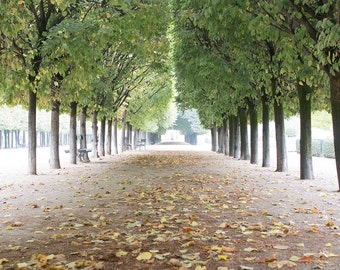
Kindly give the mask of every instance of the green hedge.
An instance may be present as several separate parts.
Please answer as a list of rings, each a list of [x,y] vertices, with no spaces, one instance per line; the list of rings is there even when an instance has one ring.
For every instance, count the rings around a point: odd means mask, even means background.
[[[327,139],[323,140],[319,139],[316,139],[312,140],[312,155],[318,157],[335,158],[334,144],[333,140]],[[296,143],[296,152],[299,153],[300,153],[300,140],[297,140]]]
[[[324,140],[323,147],[323,153],[324,157],[329,158],[335,158],[334,141],[330,140]]]

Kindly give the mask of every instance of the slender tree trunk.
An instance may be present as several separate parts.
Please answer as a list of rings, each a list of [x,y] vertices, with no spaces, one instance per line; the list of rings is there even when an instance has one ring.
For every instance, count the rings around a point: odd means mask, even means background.
[[[13,137],[14,134],[12,129],[10,135],[11,135],[10,138],[10,148],[14,148],[14,135]]]
[[[37,96],[35,91],[29,90],[29,97],[28,118],[28,173],[32,175],[36,175],[37,173],[37,157],[36,152],[37,144],[36,123],[36,108]]]
[[[263,124],[262,129],[262,138],[263,148],[262,163],[262,167],[270,167],[270,137],[269,118],[269,106],[268,102],[269,100],[267,95],[263,95],[261,98],[262,104],[262,120]]]
[[[50,139],[51,137],[50,154],[50,168],[53,169],[60,169],[59,147],[59,120],[60,102],[56,100],[54,100],[53,102],[52,100],[51,121],[51,132]]]
[[[106,144],[107,148],[107,154],[110,155],[112,154],[112,125],[113,121],[112,118],[109,118],[107,122],[107,140]]]
[[[99,157],[98,152],[98,111],[96,110],[95,109],[92,113],[92,157],[97,158]]]
[[[228,119],[226,116],[225,119],[223,121],[223,128],[224,136],[223,140],[224,148],[224,153],[225,155],[229,155],[229,142],[228,125]]]
[[[212,146],[211,151],[216,152],[217,150],[217,128],[215,123],[211,129],[211,140]]]
[[[276,141],[277,163],[277,170],[275,171],[282,172],[287,172],[288,170],[288,163],[286,145],[285,133],[284,114],[282,102],[276,98],[275,99],[276,89],[276,80],[272,78],[272,89],[274,97],[274,111],[275,123]]]
[[[233,115],[229,117],[229,155],[230,157],[234,157],[235,151],[235,131],[236,133],[235,126],[235,116]]]
[[[331,100],[333,129],[334,139],[335,158],[337,171],[338,181],[338,188],[340,192],[340,116],[340,72],[336,72],[334,75],[330,75]]]
[[[137,144],[138,140],[139,135],[138,137],[139,132],[138,128],[134,128],[133,134],[133,138],[132,142],[133,140],[133,146],[135,150],[137,145],[138,143]]]
[[[121,152],[123,152],[127,150],[126,147],[127,142],[128,144],[127,139],[125,134],[126,132],[125,133],[126,123],[126,110],[124,110],[123,115],[122,122],[121,139]]]
[[[106,117],[103,117],[100,122],[101,122],[100,129],[100,138],[99,143],[100,141],[99,148],[99,155],[101,156],[105,156],[105,138],[106,122]]]
[[[114,146],[114,154],[116,154],[117,156],[118,152],[118,120],[116,116],[114,119],[114,127],[113,132],[114,140],[113,138]]]
[[[224,130],[223,126],[217,128],[218,138],[218,153],[224,153]]]
[[[251,164],[258,164],[258,125],[257,110],[255,105],[254,100],[250,100],[248,105],[249,107],[250,121],[251,141],[251,155],[250,160]]]
[[[132,130],[132,126],[128,121],[127,126],[127,132],[128,142],[131,146],[133,145]]]
[[[70,103],[70,163],[72,164],[76,164],[77,162],[77,134],[76,136],[77,128],[77,102],[74,101]]]
[[[243,160],[249,160],[249,149],[248,136],[247,117],[247,110],[244,108],[240,108],[239,111],[240,128],[241,138],[241,154],[240,159]]]
[[[3,132],[4,131],[0,130],[0,149],[4,148],[3,147],[3,139],[2,141]]]
[[[80,148],[85,149],[87,149],[87,137],[86,126],[87,110],[87,106],[83,106],[80,113]],[[84,160],[82,161],[87,162],[90,162],[87,151],[83,156]]]
[[[241,142],[240,129],[239,116],[235,116],[234,124],[234,128],[235,132],[234,133],[234,158],[239,159],[240,159],[241,153]]]
[[[302,85],[298,84],[297,86],[298,90],[299,104],[300,108],[300,179],[313,179],[314,177],[313,171],[312,152],[312,143],[311,120],[311,97],[312,91],[310,87],[306,85]]]

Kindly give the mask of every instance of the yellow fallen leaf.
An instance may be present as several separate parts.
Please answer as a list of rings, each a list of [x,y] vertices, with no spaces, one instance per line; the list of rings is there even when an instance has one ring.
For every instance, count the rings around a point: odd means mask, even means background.
[[[161,223],[166,223],[167,221],[168,220],[164,217],[161,218]]]
[[[218,259],[221,260],[227,260],[228,256],[226,255],[220,254],[219,256],[218,254]]]
[[[334,226],[334,222],[330,221],[325,225],[329,227],[330,227]]]
[[[150,252],[143,252],[139,254],[136,259],[139,261],[146,261],[151,259],[152,257],[152,253]]]
[[[194,245],[195,242],[194,241],[191,241],[187,242],[181,245],[181,247],[186,247]]]
[[[127,255],[129,253],[127,252],[122,250],[118,250],[120,251],[117,251],[115,255],[117,256],[115,257],[119,257],[119,258]]]
[[[330,243],[326,243],[325,246],[328,247],[332,247],[332,244]]]
[[[9,260],[5,258],[1,258],[3,259],[0,259],[0,265],[4,263],[9,262]]]
[[[288,259],[293,262],[298,262],[300,259],[300,257],[296,256],[292,256]]]
[[[299,243],[295,245],[298,247],[304,247],[304,243]]]
[[[228,223],[224,222],[222,223],[217,227],[220,228],[226,228],[227,224]]]
[[[340,255],[339,254],[329,253],[328,252],[327,257],[331,258],[329,257],[340,257]]]
[[[195,221],[194,221],[190,224],[193,226],[195,226],[193,227],[200,225]]]
[[[311,229],[311,231],[316,232],[320,230],[316,227],[316,226],[312,226]]]

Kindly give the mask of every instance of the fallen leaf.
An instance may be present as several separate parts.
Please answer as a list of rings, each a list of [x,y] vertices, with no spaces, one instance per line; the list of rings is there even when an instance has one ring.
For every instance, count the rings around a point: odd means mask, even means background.
[[[127,255],[129,253],[127,252],[122,250],[118,250],[120,251],[117,251],[115,255],[117,256],[115,257],[119,257],[119,258]]]
[[[273,248],[283,250],[289,249],[289,246],[283,245],[276,245],[274,246],[273,247]]]
[[[316,226],[312,226],[311,229],[311,231],[316,232],[320,230],[316,227]]]
[[[9,262],[9,260],[5,258],[1,258],[3,259],[0,259],[0,265],[4,263]]]
[[[219,256],[218,254],[218,259],[221,260],[227,260],[228,258],[228,256],[226,255],[220,254]]]
[[[181,247],[188,247],[194,245],[195,242],[194,241],[191,241],[187,242],[181,245]]]
[[[150,252],[143,252],[139,254],[136,259],[139,261],[147,261],[151,259],[152,257],[152,253]]]
[[[290,261],[297,262],[300,260],[300,257],[296,256],[291,256],[289,259]]]
[[[313,261],[313,257],[311,256],[305,256],[301,257],[298,261],[298,262],[311,263]]]
[[[327,222],[326,226],[330,227],[334,226],[334,222],[330,221],[328,222]]]

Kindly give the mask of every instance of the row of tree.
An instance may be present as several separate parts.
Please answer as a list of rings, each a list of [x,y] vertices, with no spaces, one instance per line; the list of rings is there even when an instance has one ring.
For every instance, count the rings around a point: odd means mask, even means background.
[[[72,163],[76,163],[77,149],[77,115],[80,115],[80,135],[86,139],[86,119],[91,115],[93,142],[92,155],[98,156],[98,121],[101,122],[101,134],[105,134],[106,126],[111,137],[112,125],[121,124],[124,131],[127,122],[138,130],[156,131],[167,128],[173,120],[170,116],[172,95],[172,83],[169,62],[169,43],[167,37],[169,17],[169,3],[160,0],[138,1],[118,0],[114,1],[100,0],[71,0],[67,1],[51,0],[0,1],[0,19],[1,23],[0,36],[0,103],[11,105],[20,104],[28,109],[28,172],[36,175],[37,107],[51,111],[51,121],[50,136],[51,150],[50,162],[51,168],[60,168],[59,153],[59,115],[63,112],[70,112],[70,155]]]
[[[277,171],[287,171],[287,160],[284,119],[299,112],[301,121],[301,179],[313,179],[311,136],[311,110],[316,109],[327,109],[332,111],[334,142],[339,183],[340,186],[340,38],[340,5],[338,0],[317,1],[313,0],[259,0],[255,1],[213,0],[202,1],[188,0],[173,0],[171,5],[174,20],[172,37],[174,46],[173,53],[176,75],[176,86],[179,102],[185,107],[196,108],[205,127],[212,129],[213,139],[218,129],[219,149],[215,149],[215,142],[212,150],[218,150],[232,156],[238,156],[242,159],[250,159],[252,163],[258,163],[258,119],[262,116],[263,130],[263,166],[269,166],[269,119],[274,116],[275,124],[277,156]],[[249,150],[247,125],[249,120],[251,128],[250,137],[251,145]]]

